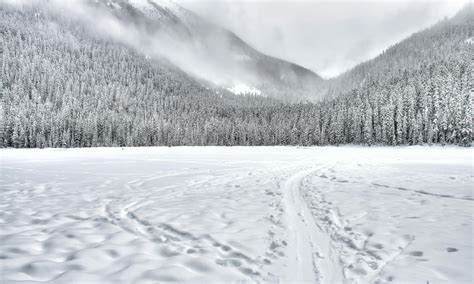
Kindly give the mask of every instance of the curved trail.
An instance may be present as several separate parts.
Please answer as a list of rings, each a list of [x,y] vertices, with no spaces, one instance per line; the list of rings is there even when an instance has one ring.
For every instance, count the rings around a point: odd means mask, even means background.
[[[307,176],[327,167],[320,167],[303,170],[292,176],[283,184],[283,198],[285,206],[288,230],[288,265],[283,282],[292,283],[313,283],[316,281],[320,283],[344,283],[343,270],[340,264],[337,254],[332,251],[329,236],[317,226],[308,204],[304,200],[300,193],[302,180]]]

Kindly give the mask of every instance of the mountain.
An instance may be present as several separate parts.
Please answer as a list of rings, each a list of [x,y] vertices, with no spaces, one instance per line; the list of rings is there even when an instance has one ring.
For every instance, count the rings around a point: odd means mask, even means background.
[[[472,8],[467,7],[456,16],[417,33],[390,48],[379,56],[356,67],[337,78],[321,83],[314,93],[325,87],[322,101],[291,104],[266,96],[237,96],[196,76],[185,62],[190,62],[203,72],[212,58],[192,57],[186,41],[174,38],[176,34],[189,39],[194,32],[182,24],[168,25],[170,17],[143,18],[144,12],[127,2],[91,0],[88,7],[70,6],[74,13],[61,6],[58,11],[46,6],[44,0],[32,4],[33,0],[24,6],[10,5],[0,1],[0,99],[0,147],[72,147],[186,145],[331,145],[347,144],[382,145],[451,144],[470,146],[472,141],[472,48],[474,25]],[[239,84],[232,91],[246,90],[256,92],[255,87]],[[181,33],[175,33],[170,29],[180,29]]]
[[[372,59],[361,63],[335,78],[327,80],[316,89],[317,97],[333,97],[348,93],[354,90],[362,88],[376,82],[385,84],[394,78],[401,77],[405,74],[423,70],[434,62],[440,62],[452,61],[462,54],[466,62],[472,61],[472,56],[469,56],[469,50],[473,46],[468,44],[473,37],[474,15],[474,5],[470,2],[451,19],[446,18],[433,26],[415,33],[398,43],[388,48],[379,55]]]
[[[250,46],[232,32],[211,23],[190,11],[169,0],[93,0],[89,2],[104,13],[110,13],[121,22],[148,31],[142,35],[148,39],[154,37],[167,40],[156,43],[149,43],[147,53],[158,51],[157,53],[192,75],[234,91],[236,86],[245,86],[245,90],[250,90],[287,101],[295,101],[310,97],[314,94],[314,90],[323,80],[319,76],[307,69],[295,64],[263,54]],[[163,45],[173,45],[173,50],[163,50]],[[187,62],[181,62],[184,57]],[[193,66],[189,66],[191,61]],[[177,45],[178,49],[174,50]]]

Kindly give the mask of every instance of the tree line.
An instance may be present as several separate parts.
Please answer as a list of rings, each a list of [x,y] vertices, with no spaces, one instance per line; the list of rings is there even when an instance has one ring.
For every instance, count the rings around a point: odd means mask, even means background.
[[[325,87],[328,94],[323,101],[287,104],[261,96],[236,96],[222,89],[212,87],[197,81],[165,61],[157,59],[150,59],[121,44],[89,33],[71,20],[50,14],[38,7],[13,8],[0,4],[1,62],[0,90],[2,107],[1,112],[0,143],[2,147],[30,148],[41,147],[153,146],[202,145],[338,145],[342,144],[389,145],[444,144],[472,145],[472,43],[467,39],[472,38],[473,20],[446,20],[403,41],[375,59],[357,67],[337,79],[328,81]]]

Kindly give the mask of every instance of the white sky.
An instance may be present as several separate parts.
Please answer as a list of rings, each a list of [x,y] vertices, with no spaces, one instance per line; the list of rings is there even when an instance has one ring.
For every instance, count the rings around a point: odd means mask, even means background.
[[[288,60],[313,70],[325,78],[333,77],[368,59],[372,58],[390,46],[413,33],[431,25],[446,16],[450,18],[470,0],[422,1],[321,1],[314,0],[300,1],[287,1],[269,0],[265,1],[231,0],[212,1],[204,0],[176,0],[182,6],[194,11],[207,19],[233,31],[251,45],[264,53]]]

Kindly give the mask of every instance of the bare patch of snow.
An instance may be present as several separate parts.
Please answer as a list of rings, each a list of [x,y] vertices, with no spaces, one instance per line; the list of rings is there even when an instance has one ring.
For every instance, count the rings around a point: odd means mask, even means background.
[[[227,90],[237,95],[244,95],[248,94],[253,95],[261,95],[261,91],[254,87],[251,87],[246,85],[242,83],[239,83],[230,88],[227,88]]]

